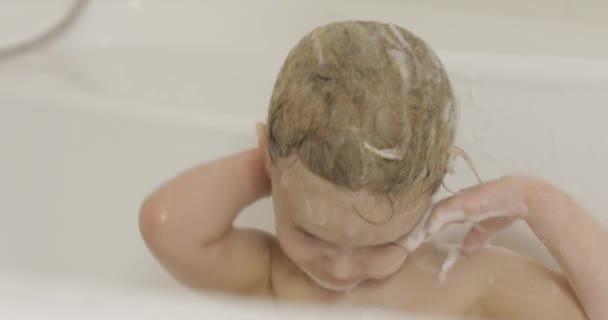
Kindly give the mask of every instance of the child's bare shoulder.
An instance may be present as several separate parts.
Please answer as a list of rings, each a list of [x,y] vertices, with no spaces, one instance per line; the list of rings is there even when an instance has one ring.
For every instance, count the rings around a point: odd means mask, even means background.
[[[520,316],[526,319],[528,315],[544,317],[554,315],[561,320],[565,314],[573,319],[579,319],[582,313],[574,294],[562,274],[547,267],[532,258],[502,247],[489,246],[473,256],[459,255],[452,266],[449,262],[449,246],[429,244],[423,246],[409,257],[394,282],[416,286],[418,292],[428,295],[432,300],[443,300],[435,298],[441,297],[456,303],[451,308],[461,308],[467,314],[485,315],[490,314],[511,314]],[[558,303],[560,307],[550,307]]]
[[[420,269],[426,265],[429,269],[433,269],[439,282],[451,283],[450,279],[464,279],[483,287],[494,287],[500,282],[502,286],[513,286],[517,283],[522,282],[528,285],[532,283],[538,284],[545,283],[561,283],[565,281],[564,277],[560,273],[549,268],[531,257],[522,254],[503,247],[493,246],[488,246],[475,255],[469,256],[460,253],[457,247],[445,245],[428,244],[408,258],[409,263]]]

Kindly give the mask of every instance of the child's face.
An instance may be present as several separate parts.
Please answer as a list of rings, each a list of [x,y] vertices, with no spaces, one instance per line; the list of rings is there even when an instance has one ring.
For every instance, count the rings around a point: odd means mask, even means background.
[[[406,198],[395,195],[377,194],[365,190],[353,191],[338,187],[308,171],[296,157],[289,157],[284,159],[278,159],[270,169],[277,229],[278,240],[287,256],[291,259],[319,285],[332,290],[347,290],[368,279],[382,279],[398,271],[407,254],[396,242],[406,237],[413,229],[431,202],[431,195],[408,202]]]

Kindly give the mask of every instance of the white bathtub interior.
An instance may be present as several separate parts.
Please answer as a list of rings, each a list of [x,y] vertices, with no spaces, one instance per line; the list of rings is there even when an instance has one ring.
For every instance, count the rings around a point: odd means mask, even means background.
[[[28,310],[53,310],[52,292],[77,292],[82,299],[67,299],[83,309],[105,299],[121,304],[111,294],[118,291],[135,305],[143,292],[150,301],[174,301],[177,294],[207,302],[210,298],[194,294],[175,283],[149,254],[138,234],[137,210],[144,197],[164,180],[187,167],[255,145],[254,124],[263,120],[274,80],[284,56],[304,32],[320,23],[345,18],[375,19],[397,22],[430,39],[448,71],[456,89],[460,107],[459,145],[469,152],[484,180],[514,173],[528,173],[545,177],[578,198],[599,220],[608,221],[608,205],[603,194],[608,188],[608,174],[604,168],[608,155],[604,126],[608,111],[608,47],[588,40],[605,35],[608,27],[529,17],[501,16],[485,37],[476,24],[490,20],[490,14],[401,4],[394,1],[317,2],[261,1],[256,6],[244,1],[171,2],[114,0],[90,4],[76,25],[56,43],[12,60],[0,61],[0,191],[2,207],[0,229],[0,298],[17,314],[27,315]],[[495,242],[530,254],[555,267],[554,262],[526,227],[518,224],[496,238]],[[539,36],[551,27],[569,35],[585,32],[586,38],[574,37],[570,48],[548,36],[544,47],[513,35],[500,42],[488,34],[505,35],[509,25],[523,25]],[[272,230],[272,212],[268,199],[248,208],[237,223]],[[2,16],[10,9],[50,17],[69,1],[55,1],[39,4],[0,1]],[[463,164],[457,165],[457,173],[446,180],[451,188],[460,188],[476,182]],[[471,21],[447,36],[440,23]],[[28,24],[23,32],[2,32],[0,38],[13,43],[15,34],[28,35],[34,28]],[[13,30],[21,30],[19,20],[8,21]],[[230,308],[213,303],[218,312]],[[299,10],[300,15],[286,14],[287,10]],[[153,299],[150,292],[167,297]],[[460,35],[463,42],[452,41]]]

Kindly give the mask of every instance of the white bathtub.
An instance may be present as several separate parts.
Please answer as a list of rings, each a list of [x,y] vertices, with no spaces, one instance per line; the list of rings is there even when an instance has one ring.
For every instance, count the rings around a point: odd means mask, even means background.
[[[339,2],[326,4],[322,15],[314,15],[309,5],[299,5],[303,13],[285,31],[277,31],[289,21],[281,15],[262,21],[273,1],[264,1],[258,7],[234,0],[211,4],[190,2],[182,7],[158,1],[111,1],[91,5],[74,30],[52,47],[0,64],[0,266],[0,315],[2,319],[58,317],[80,317],[84,314],[100,317],[141,318],[162,317],[178,309],[182,318],[204,317],[210,314],[236,319],[240,315],[225,301],[190,292],[174,282],[150,255],[139,236],[137,224],[138,206],[146,194],[166,179],[186,167],[254,145],[254,123],[263,119],[276,73],[287,51],[309,27],[334,19],[365,18],[399,22],[416,31],[415,25],[425,29],[419,18],[413,25],[399,21],[413,15],[411,10],[400,15],[379,6],[357,4],[348,11],[338,11]],[[608,146],[605,125],[608,114],[608,58],[573,51],[559,57],[538,50],[526,53],[475,48],[464,50],[444,42],[437,51],[447,68],[458,93],[461,110],[459,145],[470,153],[482,177],[488,179],[511,173],[529,173],[546,177],[581,200],[599,218],[608,222],[608,203],[604,194],[608,187]],[[495,242],[529,253],[555,267],[552,260],[527,228],[517,225],[497,238]],[[271,208],[267,200],[248,208],[237,223],[273,230]],[[460,188],[475,181],[464,165],[458,165],[456,175],[448,180],[449,187]],[[284,316],[282,309],[258,307],[246,316],[273,318]],[[440,10],[439,16],[419,9],[438,21],[450,15]],[[158,25],[167,14],[174,19],[172,24]],[[190,5],[208,20],[198,20]],[[248,21],[251,29],[237,24],[239,19]],[[316,318],[318,311],[299,314]],[[217,18],[237,15],[227,22]],[[376,8],[372,14],[363,9],[370,7]],[[535,32],[547,26],[539,23]],[[398,6],[389,0],[386,6]]]

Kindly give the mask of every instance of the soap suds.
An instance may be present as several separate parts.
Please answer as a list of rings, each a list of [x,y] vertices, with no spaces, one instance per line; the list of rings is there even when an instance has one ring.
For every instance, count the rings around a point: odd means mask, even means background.
[[[364,140],[363,144],[364,148],[382,158],[389,160],[402,160],[404,155],[402,153],[395,149],[378,149],[372,146]]]
[[[386,41],[392,45],[396,44],[395,43],[394,41],[389,35],[384,28],[381,28],[380,30],[380,34]]]
[[[407,58],[404,52],[399,50],[392,49],[388,51],[391,56],[393,61],[398,68],[399,73],[402,81],[402,87],[409,87],[410,81],[409,72],[407,64]]]
[[[406,239],[399,242],[397,244],[404,248],[408,252],[412,252],[418,248],[426,239],[427,235],[425,231],[425,227],[431,212],[430,207],[422,217],[414,229]]]
[[[449,272],[456,263],[461,254],[461,249],[460,245],[439,245],[440,248],[447,251],[447,255],[443,263],[440,268],[438,275],[438,282],[443,283],[447,278]]]
[[[452,211],[445,211],[440,213],[436,213],[434,219],[431,224],[428,228],[428,233],[433,234],[439,230],[442,227],[449,223],[460,221],[464,221],[466,216],[463,210],[454,210]]]
[[[323,53],[322,46],[320,42],[317,37],[313,34],[312,38],[313,42],[313,46],[318,60],[319,64],[324,64],[325,62],[324,56]]]
[[[402,45],[409,51],[413,50],[412,49],[409,43],[405,40],[403,36],[399,31],[395,25],[391,24],[388,25],[390,30],[401,45]]]

